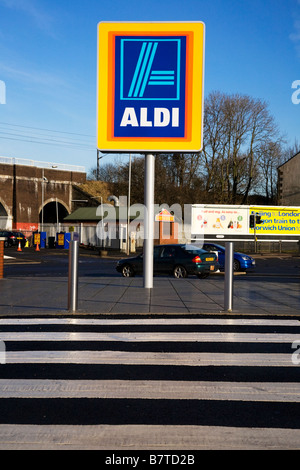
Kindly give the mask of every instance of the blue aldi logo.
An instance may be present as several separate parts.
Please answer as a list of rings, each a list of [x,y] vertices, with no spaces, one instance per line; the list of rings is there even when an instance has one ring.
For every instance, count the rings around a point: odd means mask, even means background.
[[[115,35],[115,42],[114,107],[114,137],[153,138],[185,138],[186,114],[186,53],[187,41],[186,36],[129,36]]]

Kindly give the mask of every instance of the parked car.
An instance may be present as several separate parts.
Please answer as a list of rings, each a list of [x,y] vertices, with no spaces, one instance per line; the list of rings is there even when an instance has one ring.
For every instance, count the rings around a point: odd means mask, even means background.
[[[17,231],[2,231],[4,230],[0,231],[0,237],[4,237],[7,239],[3,242],[5,247],[15,246],[19,244],[19,240],[21,243],[22,249],[25,245],[27,240],[25,235],[21,232]]]
[[[194,245],[180,244],[169,244],[167,245],[160,245],[154,246],[154,261],[153,268],[154,274],[172,274],[176,278],[184,278],[190,275],[195,275],[203,279],[220,268],[217,260],[217,256],[213,253],[209,253],[202,249]],[[143,272],[143,254],[130,258],[119,260],[115,269],[121,273],[123,277],[132,277]]]
[[[249,255],[237,252],[234,252],[233,270],[237,272],[247,270],[255,267],[255,260]],[[203,247],[206,251],[215,252],[218,254],[218,261],[220,265],[220,269],[223,270],[225,267],[225,247],[214,243],[203,243]]]

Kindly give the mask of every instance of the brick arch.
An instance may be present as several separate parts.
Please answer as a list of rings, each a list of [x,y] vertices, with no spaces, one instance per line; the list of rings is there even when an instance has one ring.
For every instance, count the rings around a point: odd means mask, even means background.
[[[0,199],[0,229],[5,229],[10,228],[10,221],[12,217],[11,217],[9,209],[6,205],[2,199]]]
[[[56,223],[58,215],[58,221],[62,223],[63,219],[71,212],[65,202],[57,198],[50,198],[44,201],[43,211],[43,223]],[[39,212],[39,222],[42,222],[42,205]]]
[[[62,211],[66,212],[66,215],[71,212],[74,186],[86,182],[86,174],[79,168],[70,166],[70,169],[62,169],[57,165],[47,166],[43,167],[34,165],[35,162],[29,161],[25,161],[21,164],[13,159],[7,159],[0,163],[0,191],[1,197],[0,201],[8,214],[8,219],[12,228],[24,231],[33,231],[38,229],[39,223],[39,215],[43,206],[45,207],[57,200]]]
[[[50,203],[56,203],[56,201],[63,206],[66,210],[69,215],[71,211],[67,203],[61,199],[59,198],[55,198],[51,197],[53,198],[47,198],[44,202],[44,209],[46,205]],[[41,213],[42,208],[42,204],[40,204],[39,209],[39,213]]]
[[[9,217],[11,216],[11,212],[9,208],[5,203],[1,197],[0,200],[0,216],[5,216]],[[3,208],[5,212],[5,214],[1,209]]]

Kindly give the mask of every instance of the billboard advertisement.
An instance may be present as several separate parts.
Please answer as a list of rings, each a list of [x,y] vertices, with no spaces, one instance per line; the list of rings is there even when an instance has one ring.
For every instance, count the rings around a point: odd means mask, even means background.
[[[268,206],[264,207],[260,206],[251,206],[249,210],[249,214],[254,214],[261,216],[261,224],[255,226],[256,235],[300,235],[300,208],[294,207],[280,207]],[[254,228],[249,228],[249,233],[254,233]]]
[[[248,216],[249,212],[247,208],[239,206],[223,206],[211,205],[209,206],[206,205],[202,206],[193,206],[192,211],[192,233],[197,234],[232,235],[244,235],[248,234],[249,228]]]
[[[191,219],[191,233],[194,235],[210,235],[223,237],[234,236],[235,238],[240,235],[243,239],[246,235],[255,236],[279,236],[283,237],[290,236],[300,236],[300,207],[263,206],[213,205],[193,205]],[[260,221],[252,227],[250,225],[250,215],[260,216]]]

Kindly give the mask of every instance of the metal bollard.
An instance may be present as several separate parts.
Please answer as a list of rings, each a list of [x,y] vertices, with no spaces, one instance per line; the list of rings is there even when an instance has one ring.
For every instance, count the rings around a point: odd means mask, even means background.
[[[71,240],[69,246],[69,266],[68,289],[68,310],[74,312],[77,310],[78,304],[78,250],[79,246],[78,241]]]
[[[224,294],[224,309],[229,312],[232,312],[233,306],[233,269],[234,253],[233,242],[226,242],[225,245],[225,284],[224,289],[225,287]]]
[[[0,340],[0,364],[6,364],[6,346],[4,342]]]
[[[1,280],[4,276],[4,242],[5,238],[0,238],[0,278]]]

